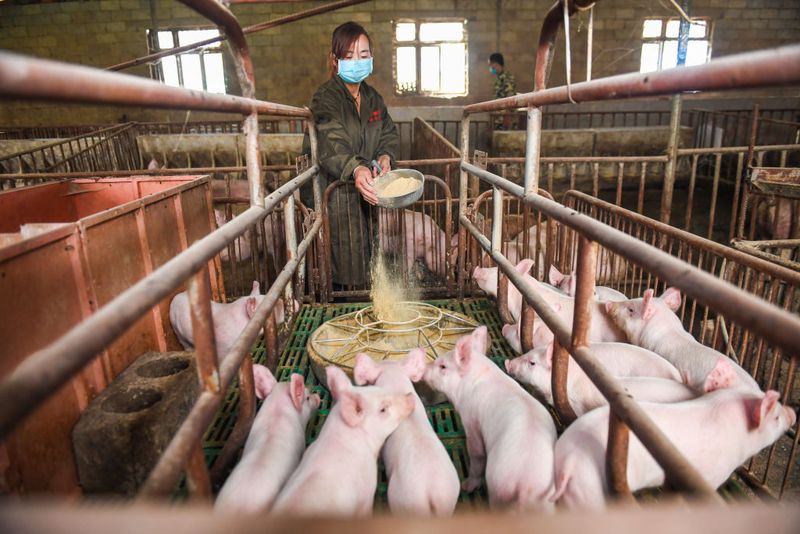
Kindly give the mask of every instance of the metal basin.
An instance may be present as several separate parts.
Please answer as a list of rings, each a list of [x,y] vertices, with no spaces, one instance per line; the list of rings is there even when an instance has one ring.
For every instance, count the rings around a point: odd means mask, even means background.
[[[394,169],[377,178],[375,182],[375,188],[377,195],[378,205],[385,208],[404,208],[414,203],[421,197],[424,190],[424,175],[419,171],[412,169]],[[398,196],[382,196],[383,191],[393,182],[400,178],[412,178],[418,181],[418,187],[414,190],[408,193]]]

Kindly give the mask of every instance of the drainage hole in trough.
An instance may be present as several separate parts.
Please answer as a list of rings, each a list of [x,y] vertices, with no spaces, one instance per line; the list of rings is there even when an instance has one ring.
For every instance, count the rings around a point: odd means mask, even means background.
[[[135,372],[140,376],[147,378],[154,378],[163,377],[176,374],[188,368],[189,366],[189,361],[182,358],[168,358],[149,362],[139,367]]]
[[[121,413],[134,413],[145,409],[157,403],[162,399],[162,395],[158,390],[149,388],[132,388],[125,390],[116,392],[103,402],[103,409],[110,412]]]

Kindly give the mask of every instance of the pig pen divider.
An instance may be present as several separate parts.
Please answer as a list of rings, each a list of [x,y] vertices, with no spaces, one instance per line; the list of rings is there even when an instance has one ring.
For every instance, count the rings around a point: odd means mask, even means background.
[[[553,394],[558,415],[567,421],[575,416],[566,397],[566,349],[609,401],[612,416],[606,459],[608,470],[608,487],[625,493],[625,434],[623,423],[632,430],[665,471],[666,478],[673,486],[712,499],[713,490],[624,391],[616,380],[607,373],[588,347],[587,338],[590,319],[589,305],[594,289],[598,244],[684,291],[686,295],[734,320],[781,348],[797,354],[800,349],[800,321],[797,317],[633,237],[538,194],[540,168],[541,106],[549,104],[675,93],[688,90],[708,90],[797,84],[800,80],[800,45],[727,57],[700,67],[687,67],[654,73],[623,75],[551,89],[544,88],[549,60],[547,41],[543,30],[534,92],[465,106],[461,130],[461,166],[459,194],[459,221],[461,225],[458,266],[459,289],[463,289],[466,273],[464,251],[468,232],[524,296],[520,339],[532,338],[534,310],[555,335],[553,371]],[[579,234],[577,257],[577,291],[572,332],[500,251],[501,217],[493,217],[492,239],[487,238],[470,220],[466,198],[477,196],[479,179],[494,187],[494,214],[502,213],[502,190],[548,217],[550,227],[557,223]],[[469,161],[469,114],[513,109],[527,106],[527,130],[524,188]],[[675,166],[674,153],[667,163]]]
[[[249,185],[250,207],[236,218],[193,244],[118,296],[52,344],[31,354],[0,383],[0,436],[5,437],[29,414],[144,314],[188,279],[193,325],[212,324],[206,263],[305,184],[313,180],[314,208],[319,214],[322,199],[316,155],[316,132],[312,123],[308,125],[312,154],[311,166],[266,196],[260,170],[258,113],[310,119],[312,114],[306,109],[256,100],[252,61],[241,27],[228,8],[212,0],[185,0],[185,4],[221,27],[230,43],[244,97],[221,95],[168,86],[138,77],[100,71],[93,68],[0,52],[0,95],[16,98],[179,109],[195,109],[244,114],[246,168]],[[322,217],[316,218],[302,241],[297,245],[293,216],[284,217],[288,260],[228,355],[218,368],[216,350],[208,335],[196,346],[201,392],[190,412],[140,490],[140,497],[169,494],[185,469],[192,495],[210,495],[209,477],[200,446],[202,436],[238,370],[243,388],[241,405],[254,404],[249,350],[268,317],[273,317],[265,327],[266,337],[275,337],[273,307],[281,296],[291,297],[289,284],[322,225]],[[237,429],[237,436],[246,435],[253,415],[250,409],[250,422],[245,416],[239,419],[245,430]]]
[[[800,273],[735,249],[702,238],[685,231],[640,215],[577,191],[571,191],[565,196],[564,205],[668,252],[686,262],[763,299],[778,308],[797,314],[800,310]],[[784,350],[740,323],[731,319],[727,309],[704,306],[689,295],[678,312],[684,326],[698,341],[714,348],[734,359],[765,389],[779,390],[783,404],[797,409],[800,391],[795,385],[797,378],[797,352]],[[756,456],[739,469],[739,473],[761,493],[777,499],[782,498],[789,488],[797,451],[797,427],[789,430],[784,438]],[[648,285],[655,288],[664,287],[663,281],[634,266],[626,271],[626,276],[613,285],[633,295],[639,295]],[[562,233],[557,250],[564,266],[574,260],[574,233],[568,230]],[[790,490],[797,491],[796,482]]]

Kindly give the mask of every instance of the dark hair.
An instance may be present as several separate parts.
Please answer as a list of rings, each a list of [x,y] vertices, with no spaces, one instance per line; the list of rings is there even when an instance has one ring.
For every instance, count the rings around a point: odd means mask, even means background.
[[[502,54],[497,52],[493,53],[489,56],[489,61],[493,63],[495,63],[499,65],[504,66],[504,59]]]
[[[372,42],[370,37],[366,30],[360,24],[350,21],[340,25],[333,30],[331,49],[329,60],[329,68],[331,76],[334,76],[336,72],[336,60],[340,59],[344,56],[355,41],[362,35],[366,36],[372,51]]]

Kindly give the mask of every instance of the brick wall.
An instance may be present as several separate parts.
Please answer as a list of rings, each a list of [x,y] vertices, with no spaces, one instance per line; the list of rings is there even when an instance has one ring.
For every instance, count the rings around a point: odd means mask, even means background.
[[[535,49],[542,20],[551,3],[514,0],[378,0],[249,35],[259,98],[295,105],[306,105],[317,86],[327,78],[326,59],[333,27],[350,19],[360,22],[370,31],[375,45],[375,72],[369,81],[382,93],[390,106],[456,105],[490,99],[493,80],[487,69],[486,56],[497,49],[504,53],[508,69],[516,75],[518,92],[532,91]],[[82,0],[16,6],[12,0],[0,3],[0,49],[99,67],[112,65],[147,53],[145,29],[161,27],[209,27],[208,23],[178,2],[163,0]],[[457,17],[468,20],[469,58],[469,97],[446,99],[394,96],[392,83],[392,21],[401,18],[430,18]],[[712,57],[800,42],[800,4],[795,0],[695,0],[691,2],[693,15],[713,18]],[[593,78],[639,70],[641,21],[648,16],[672,16],[668,3],[645,0],[605,0],[597,5],[595,16]],[[122,120],[183,120],[186,112],[168,112],[160,110],[102,108],[5,101],[0,107],[0,124],[17,125],[104,123]],[[235,4],[232,9],[245,27],[321,3],[310,2],[298,4]],[[587,14],[572,17],[573,81],[585,79]],[[565,83],[563,32],[558,38],[550,82],[551,87]],[[220,115],[194,112],[190,119],[230,118]],[[141,66],[124,72],[148,77],[148,67]]]

